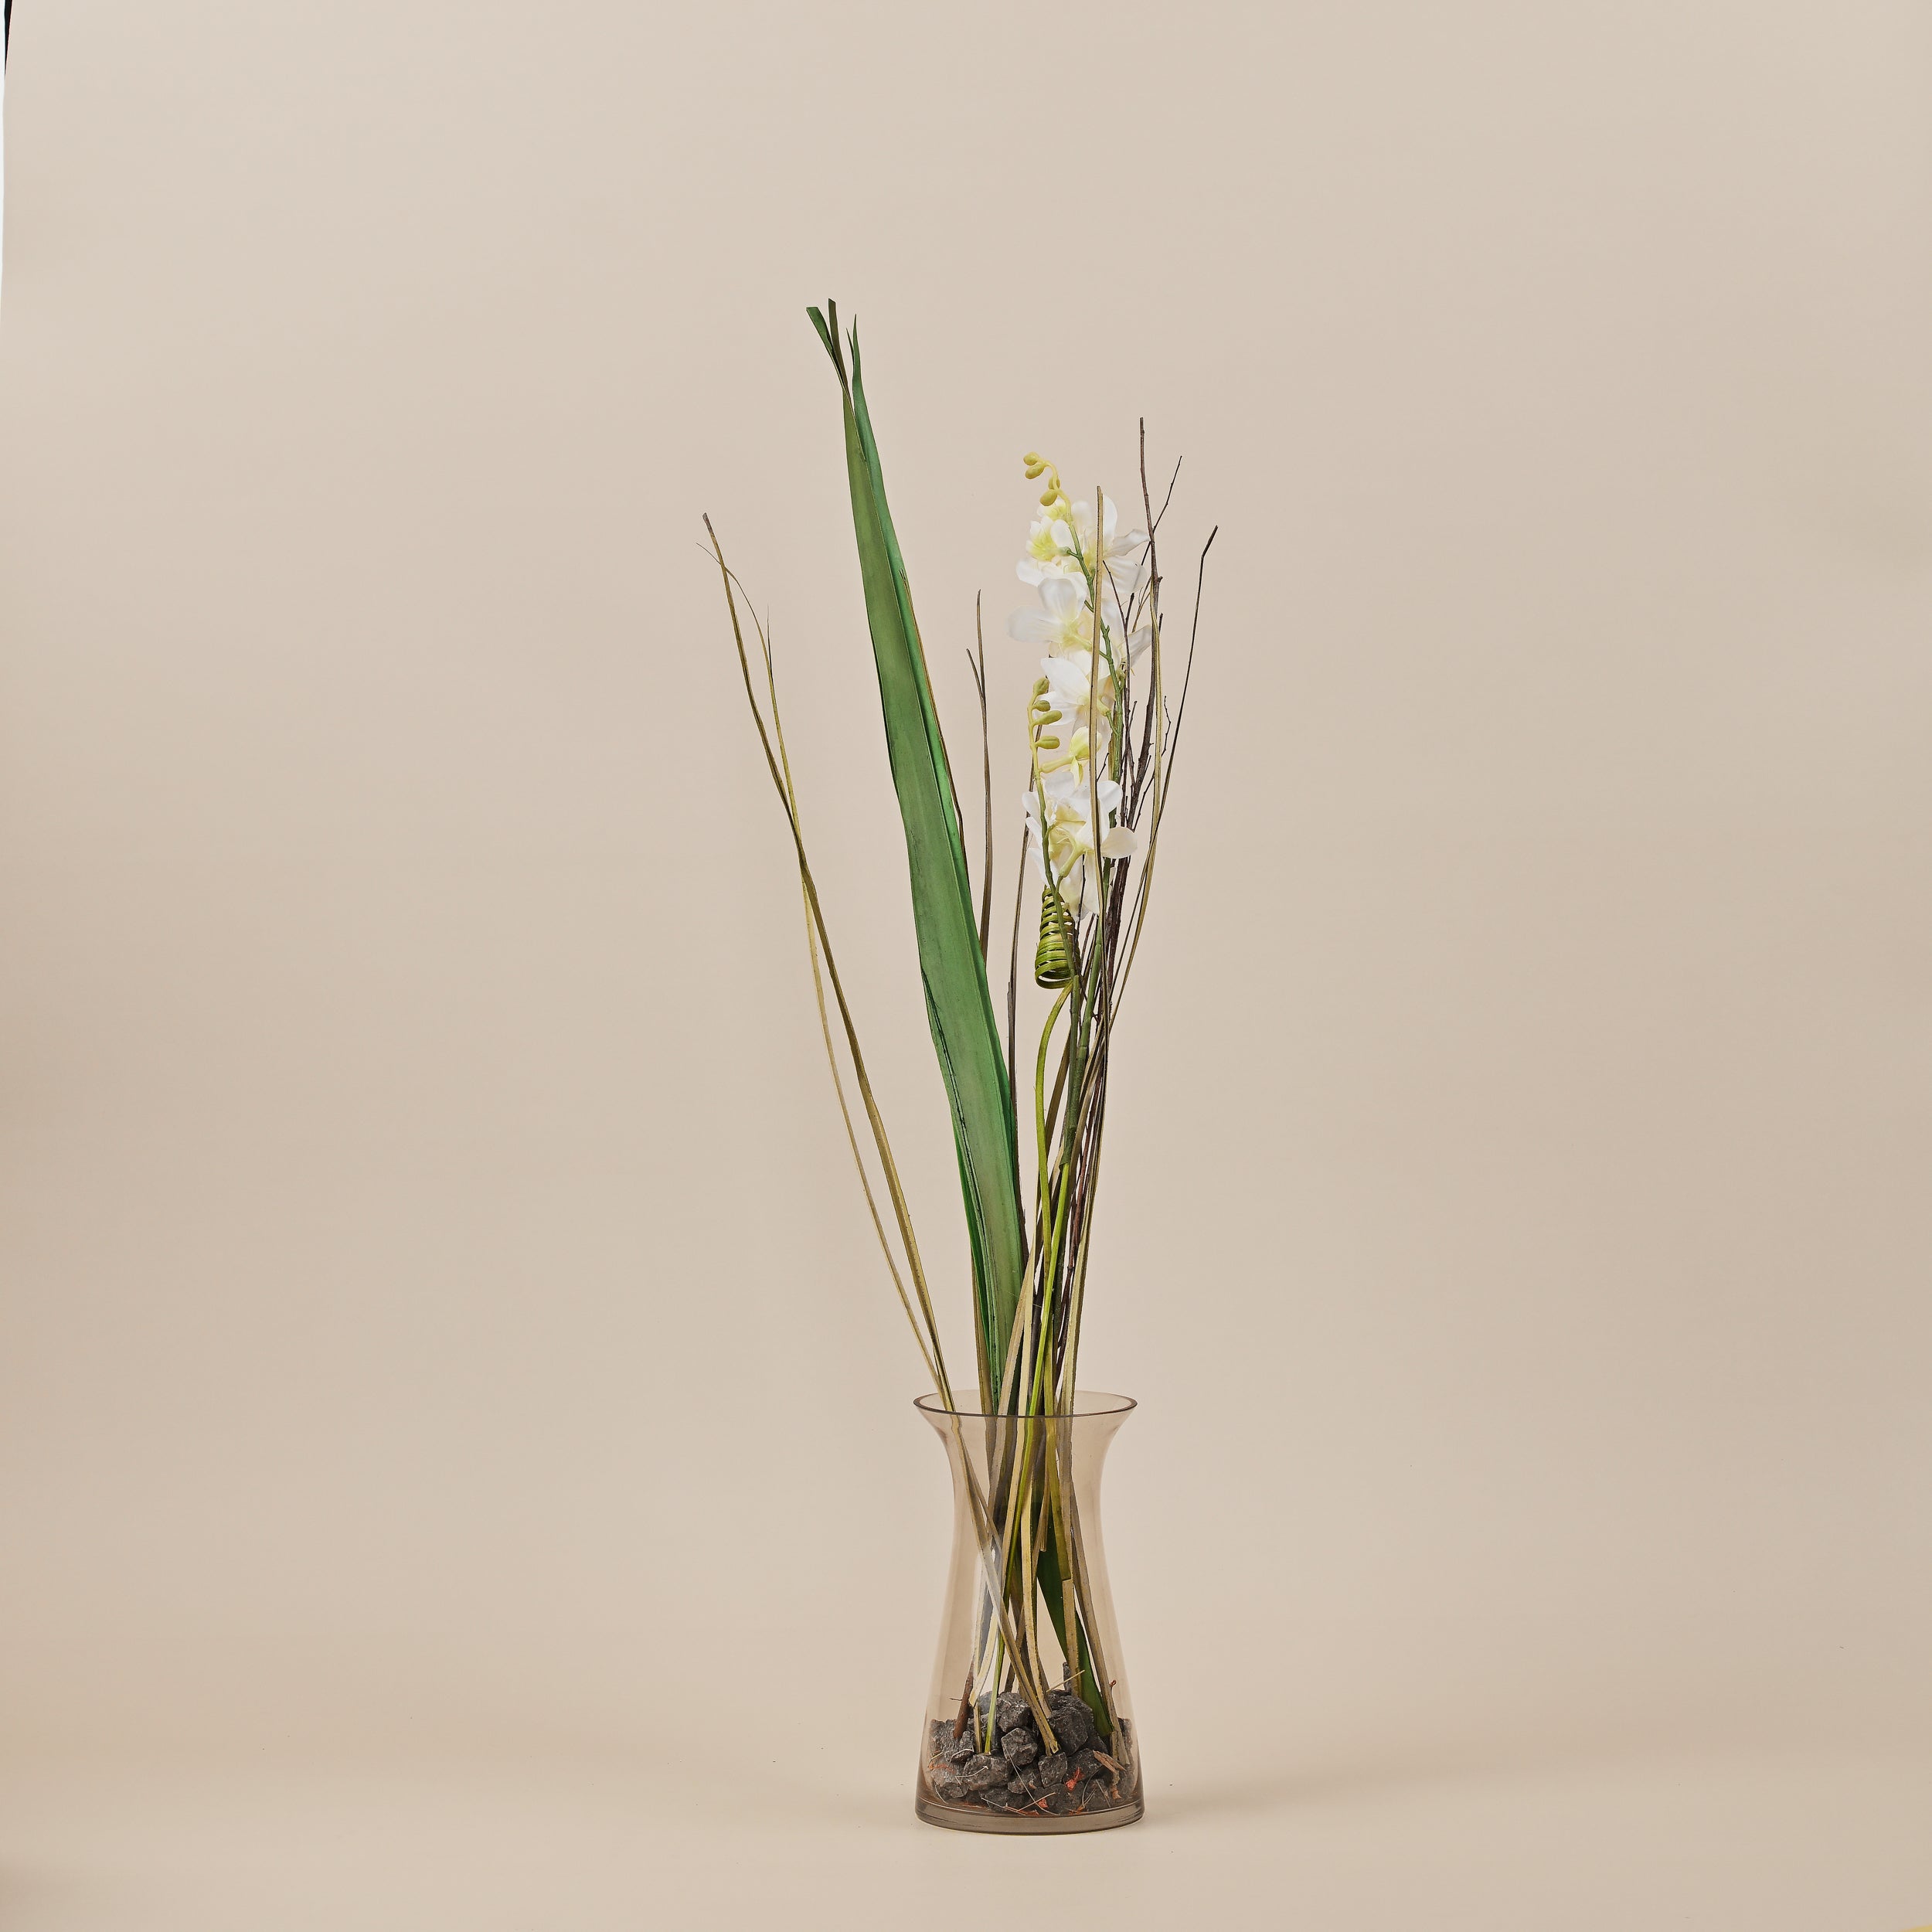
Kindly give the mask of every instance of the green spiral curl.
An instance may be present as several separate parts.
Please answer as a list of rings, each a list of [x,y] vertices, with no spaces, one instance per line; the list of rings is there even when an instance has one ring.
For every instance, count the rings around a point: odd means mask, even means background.
[[[1072,917],[1059,890],[1049,883],[1043,890],[1040,930],[1035,964],[1036,981],[1039,987],[1052,989],[1065,986],[1073,981],[1078,971],[1077,944]]]

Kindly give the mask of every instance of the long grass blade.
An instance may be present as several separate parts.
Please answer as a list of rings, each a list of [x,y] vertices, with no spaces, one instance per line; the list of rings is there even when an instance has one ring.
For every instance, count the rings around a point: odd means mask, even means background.
[[[914,921],[929,1022],[952,1117],[975,1274],[977,1349],[982,1399],[988,1398],[1018,1308],[1024,1279],[1024,1245],[1012,1092],[981,947],[955,793],[864,393],[855,331],[851,336],[849,373],[832,305],[829,314],[808,312],[839,377],[854,525],[890,760],[905,834]]]
[[[994,828],[991,784],[990,749],[981,597],[975,594],[975,624],[978,655],[973,666],[978,704],[982,752],[982,794],[984,808],[984,845],[982,879],[978,919],[978,937],[983,960],[988,958],[990,938],[994,852]],[[1008,1058],[1009,1079],[1012,1078],[1010,1053]]]

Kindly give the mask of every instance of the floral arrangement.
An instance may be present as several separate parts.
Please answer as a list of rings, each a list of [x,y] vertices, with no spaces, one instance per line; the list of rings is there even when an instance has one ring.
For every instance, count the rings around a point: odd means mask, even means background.
[[[986,1439],[963,1468],[983,1582],[958,1715],[935,1763],[941,1785],[960,1763],[995,1763],[1002,1732],[1012,1753],[1066,1766],[1069,1750],[1093,1759],[1091,1791],[1118,1790],[1128,1761],[1082,1525],[1067,1457],[1110,1087],[1111,1041],[1142,937],[1182,726],[1207,549],[1202,549],[1186,658],[1175,679],[1165,636],[1158,533],[1175,479],[1157,512],[1148,485],[1142,424],[1138,527],[1124,528],[1118,502],[1103,492],[1074,501],[1053,463],[1029,452],[1025,475],[1040,489],[1017,573],[1035,597],[1007,626],[1014,641],[1043,652],[1022,722],[1029,767],[1002,1010],[995,1006],[992,946],[994,824],[984,631],[971,658],[978,696],[984,813],[976,891],[962,816],[866,399],[856,331],[841,340],[835,304],[808,311],[840,383],[848,480],[883,715],[909,864],[913,923],[930,1027],[951,1113],[971,1248],[975,1389],[960,1391],[947,1363],[924,1266],[807,852],[780,712],[771,641],[705,519],[726,597],[746,694],[795,850],[818,1012],[847,1137],[886,1264],[950,1428],[982,1426]],[[1029,975],[1046,999],[1036,1041],[1019,1050],[1021,936],[1030,876],[1038,901]],[[849,1102],[848,1064],[886,1204],[883,1211]]]

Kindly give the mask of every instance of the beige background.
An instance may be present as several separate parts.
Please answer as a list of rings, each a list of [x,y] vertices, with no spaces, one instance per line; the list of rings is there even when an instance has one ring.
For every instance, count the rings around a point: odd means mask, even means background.
[[[1932,16],[1922,5],[697,7],[562,0],[22,5],[8,87],[7,265],[0,332],[0,614],[4,617],[4,1223],[0,1224],[0,1920],[7,1928],[903,1927],[953,1897],[975,1920],[1473,1932],[1889,1932],[1932,1918]],[[802,309],[835,294],[863,328],[884,454],[956,746],[972,600],[985,590],[1011,825],[1015,719],[1031,665],[1002,635],[1037,444],[1083,484],[1129,482],[1134,417],[1185,454],[1176,536],[1219,519],[1184,784],[1118,1088],[1086,1361],[1143,1408],[1111,1477],[1109,1534],[1151,1765],[1143,1826],[1080,1842],[992,1845],[921,1829],[910,1815],[912,1733],[934,1634],[947,1505],[914,1358],[869,1250],[819,1059],[784,844],[727,655],[699,512],[774,613],[808,811],[949,1304],[964,1299],[844,498],[835,385]]]

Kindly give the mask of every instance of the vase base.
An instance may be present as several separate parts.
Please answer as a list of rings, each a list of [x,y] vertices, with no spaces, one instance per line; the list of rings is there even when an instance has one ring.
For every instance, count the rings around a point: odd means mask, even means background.
[[[915,1798],[915,1813],[923,1822],[944,1828],[992,1835],[1030,1836],[1097,1832],[1129,1825],[1144,1816],[1144,1804],[1138,1796],[1128,1802],[1092,1811],[1062,1815],[1032,1812],[1014,1814],[943,1804],[920,1792]]]

